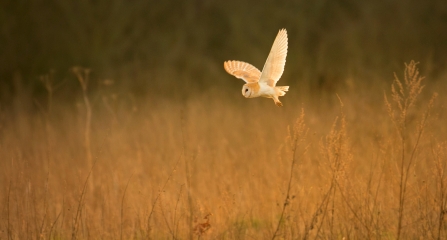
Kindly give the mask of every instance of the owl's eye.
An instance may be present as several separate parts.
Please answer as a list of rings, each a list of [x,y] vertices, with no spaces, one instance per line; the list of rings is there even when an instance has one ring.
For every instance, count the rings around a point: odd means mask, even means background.
[[[249,90],[247,89],[244,91],[247,92]]]

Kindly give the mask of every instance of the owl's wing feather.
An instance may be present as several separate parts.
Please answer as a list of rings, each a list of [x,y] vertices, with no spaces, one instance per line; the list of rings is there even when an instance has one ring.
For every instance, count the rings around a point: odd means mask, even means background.
[[[243,80],[248,83],[251,83],[258,82],[260,78],[261,74],[261,73],[257,68],[250,64],[245,62],[239,61],[228,61],[224,62],[224,67],[226,71],[230,74],[235,76],[235,77]]]
[[[285,65],[288,47],[288,41],[286,29],[281,29],[278,34],[274,42],[265,64],[259,81],[264,82],[268,85],[272,87],[276,87],[276,82],[279,80],[283,73]]]

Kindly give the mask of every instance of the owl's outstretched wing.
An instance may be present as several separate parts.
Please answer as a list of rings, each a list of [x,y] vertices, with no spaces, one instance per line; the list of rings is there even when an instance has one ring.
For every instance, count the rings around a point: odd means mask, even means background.
[[[281,29],[278,34],[274,42],[265,64],[259,81],[267,83],[268,86],[275,87],[277,82],[279,80],[283,73],[285,65],[288,47],[288,42],[287,33],[285,29]]]
[[[260,78],[261,74],[261,73],[257,68],[250,64],[245,62],[239,61],[228,61],[224,62],[224,67],[226,71],[230,74],[235,76],[235,77],[243,80],[248,83],[251,83],[258,82]]]

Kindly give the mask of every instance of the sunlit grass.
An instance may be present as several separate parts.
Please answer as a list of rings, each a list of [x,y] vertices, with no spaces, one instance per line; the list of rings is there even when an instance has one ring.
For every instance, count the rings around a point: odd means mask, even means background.
[[[299,86],[291,86],[291,92],[284,99],[284,108],[277,108],[267,99],[243,99],[238,88],[234,92],[211,90],[161,99],[152,96],[138,97],[124,91],[114,91],[105,87],[91,92],[74,89],[81,96],[74,102],[58,101],[57,87],[45,101],[18,94],[12,106],[2,109],[0,147],[1,239],[100,239],[168,239],[289,239],[338,238],[374,239],[445,238],[444,217],[447,192],[445,172],[447,147],[446,141],[445,84],[428,79],[412,82],[417,66],[412,62],[407,65],[406,75],[398,73],[385,89],[364,84],[354,78],[353,87],[324,95],[300,94]],[[408,98],[409,105],[401,105]],[[435,91],[439,96],[432,100]],[[91,112],[85,107],[91,104]]]

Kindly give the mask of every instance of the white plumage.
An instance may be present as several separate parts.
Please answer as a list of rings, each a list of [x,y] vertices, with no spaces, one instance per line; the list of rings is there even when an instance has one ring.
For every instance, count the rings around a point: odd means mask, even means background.
[[[284,96],[288,90],[290,86],[276,86],[277,82],[283,74],[285,65],[288,47],[287,31],[285,29],[281,29],[278,34],[274,42],[265,64],[263,68],[262,72],[252,65],[248,63],[240,61],[228,61],[224,62],[224,67],[227,72],[235,77],[243,80],[247,83],[242,87],[242,95],[248,98],[263,97],[272,98],[277,106],[282,106],[282,104],[279,100],[278,96]]]

